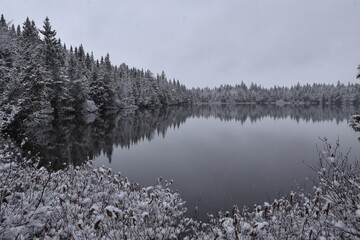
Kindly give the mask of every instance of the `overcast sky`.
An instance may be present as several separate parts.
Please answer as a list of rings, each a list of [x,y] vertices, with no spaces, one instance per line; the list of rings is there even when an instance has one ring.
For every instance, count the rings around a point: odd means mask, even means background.
[[[0,12],[4,14],[6,20],[21,25],[27,16],[35,21],[38,27],[42,29],[42,23],[47,15],[53,27],[58,32],[58,36],[68,45],[78,46],[82,43],[86,51],[93,51],[96,58],[109,52],[112,63],[118,65],[124,62],[131,67],[149,69],[156,74],[164,70],[168,77],[178,79],[188,87],[213,87],[222,84],[235,84],[243,81],[248,84],[254,82],[266,87],[277,85],[286,85],[318,82],[322,83],[355,82],[356,68],[360,61],[360,0],[236,0],[232,1],[208,0],[130,0],[126,1],[114,0],[88,1],[82,0],[0,0]]]

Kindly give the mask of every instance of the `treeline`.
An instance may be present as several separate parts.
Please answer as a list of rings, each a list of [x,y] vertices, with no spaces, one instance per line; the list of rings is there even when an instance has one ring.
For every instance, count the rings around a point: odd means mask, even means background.
[[[37,116],[41,113],[50,113],[60,114],[70,112],[91,112],[99,110],[117,109],[127,107],[144,107],[158,105],[169,105],[191,102],[191,93],[185,86],[174,80],[168,80],[164,73],[155,76],[152,72],[129,67],[124,64],[117,66],[112,65],[109,54],[99,60],[95,60],[93,54],[85,52],[83,46],[67,48],[56,36],[56,31],[52,29],[49,19],[45,19],[43,29],[39,31],[34,22],[27,18],[22,26],[10,26],[1,14],[0,25],[0,90],[2,94],[0,100],[1,110],[17,116]]]
[[[161,105],[170,105],[201,102],[206,103],[268,103],[281,102],[332,105],[348,104],[360,104],[360,85],[356,84],[345,85],[340,83],[333,85],[326,84],[300,85],[289,87],[279,87],[265,88],[252,83],[249,87],[243,82],[234,86],[226,85],[211,89],[207,88],[188,89],[178,81],[167,79],[164,72],[155,76],[152,72],[128,67],[125,63],[118,66],[112,65],[109,54],[97,61],[92,54],[85,51],[83,46],[67,48],[56,36],[56,31],[52,29],[49,19],[45,19],[43,27],[40,31],[28,17],[23,24],[16,27],[7,23],[3,15],[1,15],[0,24],[0,93],[0,127],[14,119],[22,121],[26,119],[34,120],[49,115],[44,113],[53,113],[58,116],[64,113],[78,113],[99,111],[133,107],[145,107]]]
[[[349,84],[345,85],[339,82],[336,85],[332,84],[311,84],[302,85],[298,84],[290,87],[281,87],[277,86],[270,88],[265,88],[253,83],[248,87],[245,83],[242,82],[234,86],[228,85],[222,85],[219,87],[211,89],[209,88],[198,89],[193,89],[194,99],[199,102],[208,103],[216,102],[223,103],[242,103],[246,102],[251,103],[265,103],[286,102],[295,104],[299,103],[310,104],[339,105],[356,105],[360,103],[360,84]]]

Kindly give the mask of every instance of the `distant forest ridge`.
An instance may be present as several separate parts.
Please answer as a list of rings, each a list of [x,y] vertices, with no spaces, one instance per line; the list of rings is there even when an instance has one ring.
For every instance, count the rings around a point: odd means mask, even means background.
[[[336,85],[332,84],[319,84],[315,83],[311,85],[309,84],[302,85],[298,84],[290,87],[284,87],[276,86],[269,88],[265,88],[253,83],[249,87],[243,82],[234,86],[228,85],[222,85],[213,89],[207,88],[199,89],[201,88],[192,89],[193,98],[200,102],[240,103],[278,103],[283,104],[287,103],[298,104],[312,104],[335,105],[358,105],[360,102],[360,85],[351,83],[345,84],[338,82]]]
[[[1,15],[0,24],[0,90],[2,94],[0,98],[0,109],[4,118],[8,119],[16,117],[22,119],[42,116],[41,113],[52,113],[57,114],[76,112],[91,112],[133,107],[145,107],[161,105],[190,104],[200,102],[242,103],[267,103],[278,102],[322,104],[360,104],[360,86],[356,84],[327,84],[299,85],[288,87],[281,87],[265,88],[252,83],[249,87],[243,82],[234,86],[225,85],[215,88],[187,88],[177,80],[171,80],[167,78],[164,72],[155,75],[149,70],[130,68],[125,64],[118,66],[112,65],[109,54],[96,60],[92,53],[85,52],[83,46],[67,48],[56,36],[56,31],[52,29],[49,19],[45,19],[42,29],[38,29],[33,21],[27,18],[23,24],[16,27],[7,23],[3,15]]]

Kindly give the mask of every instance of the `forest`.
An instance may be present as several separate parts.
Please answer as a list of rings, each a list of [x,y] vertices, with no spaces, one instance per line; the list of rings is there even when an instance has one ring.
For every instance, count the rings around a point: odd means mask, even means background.
[[[185,86],[174,80],[168,80],[164,73],[154,76],[153,72],[128,67],[125,63],[118,66],[111,65],[109,54],[99,60],[95,60],[93,54],[86,53],[83,46],[67,48],[56,36],[56,31],[52,29],[49,19],[45,19],[42,31],[37,28],[34,21],[26,19],[22,27],[9,26],[2,14],[0,22],[0,91],[3,93],[0,100],[0,105],[3,112],[7,114],[4,118],[15,117],[22,120],[42,117],[40,116],[45,113],[53,113],[57,115],[68,113],[94,112],[98,110],[114,110],[127,107],[143,107],[159,105],[170,105],[190,102],[192,94]]]
[[[267,88],[251,83],[249,87],[243,82],[234,86],[224,85],[214,88],[188,88],[177,80],[167,78],[164,72],[156,75],[149,70],[131,68],[124,63],[118,66],[111,63],[109,53],[99,59],[95,59],[93,53],[86,52],[82,45],[68,48],[56,35],[56,31],[52,29],[49,17],[44,20],[42,29],[38,29],[34,21],[27,18],[21,26],[8,23],[2,14],[0,24],[0,90],[2,94],[0,98],[0,110],[1,126],[16,120],[17,122],[30,121],[37,121],[50,115],[61,116],[66,113],[80,113],[95,112],[128,108],[140,108],[163,105],[169,105],[203,103],[289,103],[296,104],[351,105],[360,103],[360,85],[351,83],[345,85],[339,82],[335,85],[331,84],[296,85],[289,87],[275,86],[271,88]]]
[[[294,86],[286,87],[275,86],[270,88],[264,88],[256,84],[251,83],[249,88],[243,81],[241,83],[234,86],[228,85],[222,85],[213,89],[207,88],[199,89],[201,88],[193,89],[194,98],[199,102],[208,103],[216,102],[225,103],[281,103],[327,105],[356,105],[360,103],[359,92],[360,92],[360,88],[359,84],[348,83],[347,85],[339,82],[336,85],[332,84],[317,84],[319,83],[300,85],[299,83]]]

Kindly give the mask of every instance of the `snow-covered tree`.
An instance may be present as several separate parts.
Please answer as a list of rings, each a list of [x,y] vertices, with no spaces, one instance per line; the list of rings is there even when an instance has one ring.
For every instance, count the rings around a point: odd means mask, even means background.
[[[43,28],[44,29],[40,31],[44,37],[44,45],[43,49],[45,61],[45,65],[46,69],[49,73],[49,77],[47,80],[47,82],[51,91],[49,95],[51,98],[50,102],[54,110],[55,114],[63,112],[66,102],[69,98],[68,91],[68,86],[69,82],[65,75],[64,62],[64,55],[62,46],[56,38],[56,31],[52,29],[50,22],[47,16],[44,22]]]

